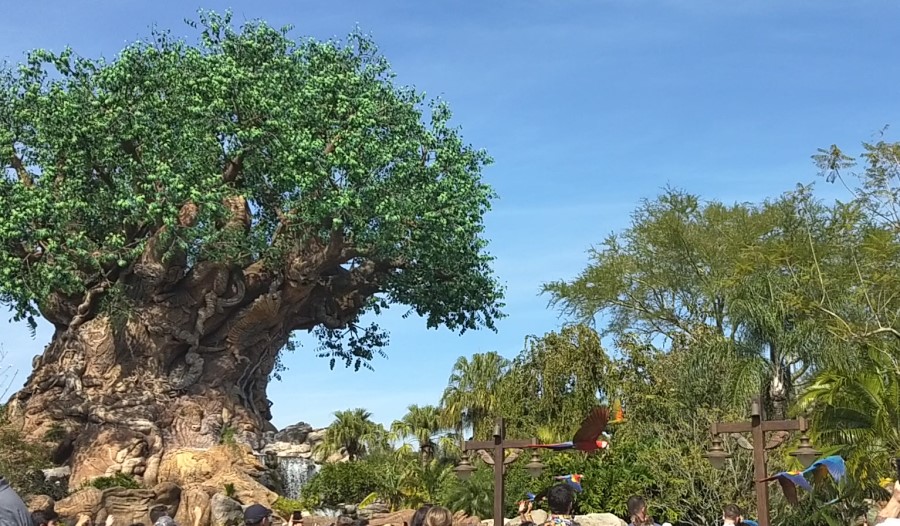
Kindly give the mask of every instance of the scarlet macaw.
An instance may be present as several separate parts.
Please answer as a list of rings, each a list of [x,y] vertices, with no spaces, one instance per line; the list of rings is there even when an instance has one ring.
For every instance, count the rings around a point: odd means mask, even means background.
[[[596,405],[585,419],[576,433],[572,441],[553,444],[538,444],[525,446],[529,448],[542,448],[554,450],[561,450],[574,449],[582,451],[595,451],[598,449],[605,449],[609,447],[608,441],[598,439],[604,432],[609,419],[609,408]]]
[[[582,488],[581,481],[583,478],[583,474],[568,474],[570,475],[557,476],[553,478],[556,480],[561,480],[566,482],[570,486],[577,492],[582,492]]]

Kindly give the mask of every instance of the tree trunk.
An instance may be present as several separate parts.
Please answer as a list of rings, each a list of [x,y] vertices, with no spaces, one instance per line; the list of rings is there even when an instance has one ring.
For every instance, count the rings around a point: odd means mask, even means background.
[[[224,331],[196,348],[178,338],[179,332],[189,334],[196,324],[196,306],[175,309],[157,306],[140,310],[120,323],[105,315],[87,321],[71,333],[57,331],[43,355],[35,358],[34,371],[11,405],[29,437],[40,439],[61,428],[74,438],[74,451],[69,460],[72,468],[71,485],[76,486],[94,477],[112,475],[118,472],[132,474],[149,485],[156,484],[160,459],[166,450],[185,447],[202,449],[219,443],[224,434],[256,447],[263,431],[274,430],[265,389],[278,351],[285,342],[283,334],[266,335],[262,325],[255,330],[262,339],[251,347],[230,340]],[[243,333],[242,341],[260,340]]]
[[[54,294],[40,305],[42,315],[58,329],[42,355],[34,358],[34,370],[23,389],[10,401],[10,415],[17,419],[28,436],[39,440],[62,428],[74,439],[68,461],[73,469],[69,485],[74,487],[86,480],[119,472],[135,475],[147,485],[158,483],[158,467],[164,454],[176,448],[207,448],[228,437],[257,449],[264,432],[274,430],[266,388],[279,352],[294,330],[310,330],[320,324],[332,330],[348,326],[369,297],[377,292],[391,267],[387,263],[367,260],[348,269],[341,266],[357,255],[337,231],[327,240],[312,238],[304,245],[294,246],[277,265],[246,261],[231,264],[203,261],[189,265],[186,254],[162,245],[164,228],[148,242],[141,258],[111,281],[100,281],[77,298]],[[233,206],[235,229],[249,226],[246,201],[238,199]],[[186,205],[182,224],[192,224],[190,205]]]

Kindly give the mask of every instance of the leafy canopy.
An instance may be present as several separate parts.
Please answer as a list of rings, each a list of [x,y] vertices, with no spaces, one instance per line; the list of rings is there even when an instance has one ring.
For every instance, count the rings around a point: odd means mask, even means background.
[[[347,269],[368,263],[385,269],[374,292],[384,294],[382,305],[401,302],[427,318],[428,325],[462,330],[491,326],[500,313],[502,293],[490,270],[482,219],[494,194],[479,176],[490,157],[463,142],[444,103],[429,103],[413,89],[395,85],[390,67],[368,37],[354,33],[345,41],[290,40],[287,28],[279,30],[257,21],[233,28],[228,14],[200,13],[200,40],[195,46],[161,31],[128,47],[112,60],[84,58],[69,49],[56,54],[41,49],[30,53],[25,64],[0,71],[0,207],[0,301],[13,307],[17,317],[33,320],[52,293],[79,298],[93,285],[129,273],[155,234],[166,239],[167,257],[182,250],[189,266],[205,260],[249,265],[256,262],[276,271],[305,254],[304,247],[325,246],[338,235],[345,242],[340,265]],[[248,229],[222,228],[236,212],[229,207],[236,196],[247,200]],[[180,216],[188,212],[196,215],[186,225]]]

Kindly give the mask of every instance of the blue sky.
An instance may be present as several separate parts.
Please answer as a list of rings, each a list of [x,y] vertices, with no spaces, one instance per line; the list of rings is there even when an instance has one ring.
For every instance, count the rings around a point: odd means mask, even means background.
[[[670,184],[715,200],[756,201],[817,179],[809,158],[816,148],[836,143],[852,149],[887,124],[900,125],[900,106],[897,98],[900,3],[893,1],[642,0],[442,1],[207,1],[60,0],[4,3],[5,22],[0,33],[0,58],[19,61],[26,50],[39,47],[57,50],[68,44],[82,55],[112,57],[126,44],[147,35],[153,24],[193,38],[183,19],[195,17],[197,7],[218,10],[233,8],[236,20],[263,18],[275,25],[294,24],[295,34],[324,38],[345,35],[357,26],[374,36],[402,82],[449,101],[468,141],[489,151],[496,161],[484,174],[501,196],[485,222],[498,274],[508,288],[507,313],[496,334],[486,331],[457,336],[445,330],[427,330],[422,319],[399,319],[403,309],[393,309],[382,323],[392,333],[388,359],[375,361],[375,371],[328,370],[328,362],[312,356],[313,342],[284,358],[289,372],[269,388],[278,427],[302,420],[324,427],[335,410],[365,406],[384,424],[401,416],[409,403],[437,403],[456,357],[493,350],[512,357],[522,348],[525,336],[554,330],[563,322],[539,294],[541,282],[574,276],[586,263],[586,249],[627,224],[634,205]],[[3,364],[19,372],[12,385],[17,389],[29,372],[32,357],[49,341],[50,331],[43,325],[34,340],[25,325],[0,323],[0,345],[8,354]],[[840,195],[839,190],[819,182],[823,195]]]

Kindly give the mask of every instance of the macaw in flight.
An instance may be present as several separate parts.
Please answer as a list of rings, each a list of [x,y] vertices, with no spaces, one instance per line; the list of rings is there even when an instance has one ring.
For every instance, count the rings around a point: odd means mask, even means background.
[[[813,488],[805,476],[812,474],[816,482],[820,482],[828,474],[836,481],[840,481],[846,474],[845,462],[842,457],[835,455],[819,459],[804,470],[798,471],[781,472],[762,480],[765,481],[777,480],[782,488],[789,503],[796,506],[799,502],[796,489],[798,486],[811,493]]]
[[[600,436],[605,435],[605,429],[609,419],[609,411],[608,407],[600,406],[595,406],[585,419],[576,433],[572,441],[553,444],[539,444],[524,446],[528,448],[541,448],[555,450],[565,450],[572,449],[589,452],[609,448],[609,443],[605,440],[600,440]]]
[[[793,470],[795,471],[780,472],[763,480],[764,482],[777,480],[783,491],[788,502],[793,505],[797,505],[799,502],[797,492],[797,485],[807,491],[812,492],[812,487],[804,476],[802,471]]]
[[[582,474],[569,474],[567,475],[557,476],[553,479],[563,481],[570,486],[577,492],[582,492],[583,489],[581,483],[583,476]]]

